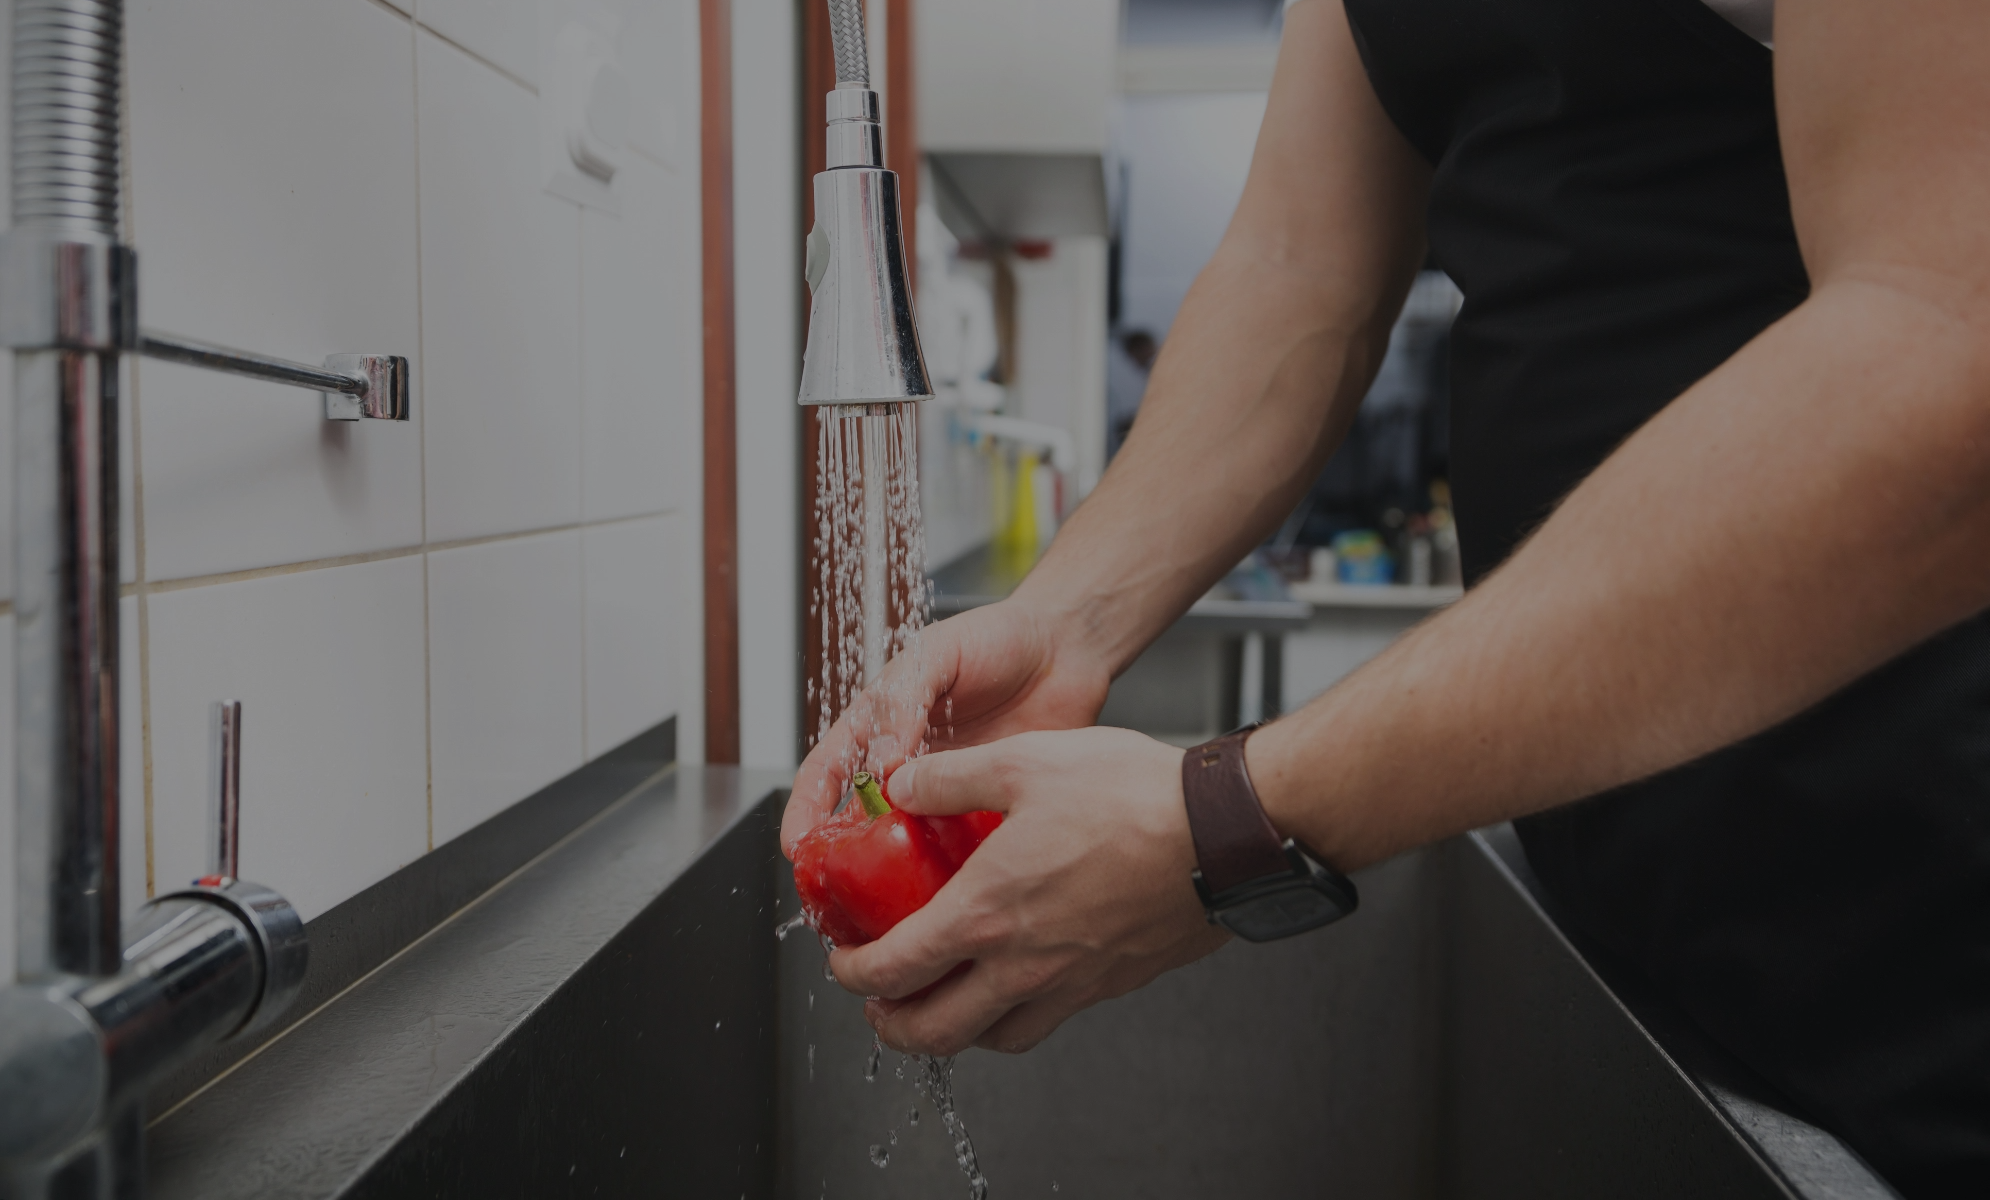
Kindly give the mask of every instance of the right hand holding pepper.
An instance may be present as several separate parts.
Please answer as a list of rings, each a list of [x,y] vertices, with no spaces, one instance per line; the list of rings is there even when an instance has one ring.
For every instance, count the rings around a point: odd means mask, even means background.
[[[1098,728],[1024,734],[990,745],[927,755],[908,763],[890,778],[897,809],[927,817],[983,811],[1004,812],[1002,826],[931,900],[874,942],[836,950],[829,961],[840,985],[870,999],[865,1013],[885,1043],[903,1051],[947,1055],[973,1044],[1010,1053],[1031,1047],[1081,1008],[1141,986],[1161,973],[1204,956],[1228,939],[1225,930],[1208,922],[1189,878],[1196,861],[1181,792],[1181,750],[1124,729]]]

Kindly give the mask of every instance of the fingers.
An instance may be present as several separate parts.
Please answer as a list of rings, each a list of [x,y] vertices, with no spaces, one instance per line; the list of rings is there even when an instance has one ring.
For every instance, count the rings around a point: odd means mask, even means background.
[[[797,774],[782,824],[781,844],[791,857],[795,843],[833,811],[857,769],[868,769],[883,775],[899,765],[919,746],[925,734],[932,698],[950,685],[954,657],[940,644],[930,653],[895,660],[877,685],[858,696],[807,756]]]
[[[833,811],[855,768],[853,763],[863,753],[845,724],[839,723],[812,750],[799,769],[783,817],[780,838],[783,851],[792,859],[796,842]]]
[[[886,787],[895,805],[923,815],[945,815],[981,811],[1010,812],[1020,771],[1015,766],[1018,756],[1016,738],[1008,742],[934,753],[905,763],[890,776]]]
[[[956,1054],[970,1046],[1018,1004],[1006,972],[999,972],[978,964],[956,977],[946,980],[927,995],[915,1001],[873,1001],[866,1004],[866,1016],[881,1040],[901,1052],[928,1054],[943,1057]]]
[[[829,961],[838,984],[856,995],[897,998],[908,996],[941,979],[958,964],[971,958],[973,940],[951,893],[958,894],[961,886],[956,876],[926,906],[908,916],[881,939],[863,945],[835,950]]]
[[[1096,998],[1076,990],[1068,990],[1022,1004],[1012,1009],[983,1031],[975,1040],[975,1046],[1001,1053],[1016,1054],[1035,1048],[1066,1020],[1093,1003]]]

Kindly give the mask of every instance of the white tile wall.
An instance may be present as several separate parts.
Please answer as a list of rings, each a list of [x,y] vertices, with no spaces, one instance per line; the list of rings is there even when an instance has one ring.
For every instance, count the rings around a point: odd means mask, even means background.
[[[163,330],[313,363],[339,351],[396,353],[418,360],[413,33],[407,21],[370,3],[245,0],[138,0],[129,7],[133,236],[141,254],[144,321]],[[148,576],[168,580],[420,543],[420,432],[412,425],[325,423],[317,393],[146,360],[140,366]]]
[[[183,882],[178,880],[155,881],[150,857],[145,816],[145,776],[141,693],[139,607],[135,597],[126,597],[119,603],[121,659],[119,733],[120,904],[126,915],[136,910],[153,894],[154,884],[163,884],[162,891]],[[11,739],[7,764],[12,765]]]
[[[154,865],[162,889],[207,871],[212,785],[209,757],[210,706],[223,698],[243,702],[241,873],[281,890],[308,919],[421,855],[427,849],[426,758],[424,715],[422,561],[413,556],[154,594],[149,599]]]
[[[443,541],[573,523],[581,518],[579,389],[580,210],[542,192],[536,96],[432,35],[419,34],[423,325],[425,351],[427,537]]]
[[[429,555],[429,634],[433,841],[439,846],[543,785],[581,765],[583,760],[582,533],[570,531],[449,549]]]
[[[539,0],[414,0],[415,16],[425,26],[531,87],[539,86],[541,33]]]
[[[584,434],[584,512],[590,520],[656,513],[683,504],[687,485],[697,470],[698,439],[672,434],[699,427],[700,406],[698,294],[685,297],[682,280],[697,277],[697,258],[672,229],[698,220],[695,206],[680,205],[671,172],[639,158],[617,171],[616,186],[624,210],[621,216],[592,210],[582,213]]]
[[[654,3],[618,3],[621,22],[616,49],[631,82],[633,108],[629,137],[633,148],[670,168],[681,169],[680,180],[695,186],[698,144],[698,59],[697,0],[666,0]],[[794,46],[774,45],[772,59],[793,74]],[[794,186],[792,146],[783,151],[790,186]],[[733,16],[735,46],[739,45],[742,20],[736,1]]]
[[[209,829],[208,705],[225,696],[245,701],[243,869],[317,915],[601,752],[675,714],[690,758],[697,751],[699,312],[695,0],[584,0],[620,22],[619,48],[637,89],[636,150],[617,187],[619,215],[583,211],[543,192],[537,84],[548,21],[538,0],[129,0],[131,238],[143,257],[147,325],[310,362],[344,349],[403,353],[416,365],[413,422],[327,426],[317,396],[144,360],[127,388],[125,578],[134,585],[122,606],[123,889],[130,907],[205,870]],[[0,603],[0,978],[13,946],[11,612]],[[9,451],[11,373],[0,370],[0,601],[11,594]]]
[[[739,595],[741,626],[754,632],[741,640],[741,760],[751,766],[791,768],[796,764],[800,655],[795,607],[799,573],[795,554],[765,553],[762,548],[797,545],[799,473],[779,468],[795,461],[801,420],[796,402],[802,281],[794,269],[800,258],[801,190],[794,185],[793,147],[799,132],[800,83],[793,66],[800,11],[786,0],[734,0],[733,19],[735,221],[745,235],[735,245],[737,327],[739,331],[737,416],[740,538]]]
[[[675,645],[674,564],[681,557],[675,517],[658,517],[591,527],[584,534],[585,626],[585,750],[590,760],[652,726],[677,709],[686,684]]]

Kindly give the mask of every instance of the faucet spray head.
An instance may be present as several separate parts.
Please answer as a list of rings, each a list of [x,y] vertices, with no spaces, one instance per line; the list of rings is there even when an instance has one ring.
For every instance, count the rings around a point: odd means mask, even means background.
[[[919,340],[906,257],[898,176],[884,167],[879,95],[868,87],[860,0],[829,0],[840,84],[827,97],[827,168],[812,181],[816,220],[807,240],[805,272],[812,298],[799,401],[803,405],[888,405],[931,398],[933,393]]]

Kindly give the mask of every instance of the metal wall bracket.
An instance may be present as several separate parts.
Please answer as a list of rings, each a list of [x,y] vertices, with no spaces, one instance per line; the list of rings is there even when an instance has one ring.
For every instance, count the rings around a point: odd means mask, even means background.
[[[341,353],[328,356],[323,368],[143,329],[138,349],[145,356],[323,392],[325,420],[349,421],[372,419],[406,421],[410,414],[408,359],[402,356]]]

